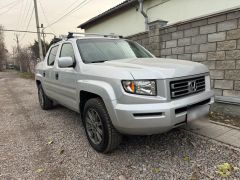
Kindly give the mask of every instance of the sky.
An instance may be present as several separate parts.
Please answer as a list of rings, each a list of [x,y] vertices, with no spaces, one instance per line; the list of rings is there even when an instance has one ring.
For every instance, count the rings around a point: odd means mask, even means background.
[[[59,22],[45,29],[45,32],[53,33],[59,35],[66,35],[70,31],[82,31],[76,27],[91,18],[122,2],[124,0],[37,0],[38,9],[39,17],[40,24],[44,24],[44,27],[50,25],[59,18],[73,9],[76,8],[75,11],[59,21]],[[23,30],[36,31],[36,27],[35,14],[33,10],[33,0],[0,0],[0,25],[4,26],[5,29],[12,29]],[[33,43],[37,36],[37,34],[19,33],[19,42],[21,47],[27,46]],[[6,46],[10,53],[12,53],[12,47],[16,46],[16,36],[14,32],[4,32],[5,38]],[[50,35],[46,37],[46,41],[50,41],[53,36]],[[77,6],[83,2],[83,5]]]

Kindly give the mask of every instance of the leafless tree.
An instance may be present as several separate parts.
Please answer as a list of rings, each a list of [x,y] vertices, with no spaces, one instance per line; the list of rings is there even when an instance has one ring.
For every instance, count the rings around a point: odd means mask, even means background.
[[[3,69],[3,64],[6,60],[6,51],[4,39],[4,35],[2,29],[3,31],[3,26],[0,25],[0,71],[4,70]]]
[[[23,48],[19,48],[19,51],[16,57],[17,60],[20,67],[20,70],[23,72],[32,72],[33,74],[34,65],[32,61],[32,53],[29,47],[25,47]]]

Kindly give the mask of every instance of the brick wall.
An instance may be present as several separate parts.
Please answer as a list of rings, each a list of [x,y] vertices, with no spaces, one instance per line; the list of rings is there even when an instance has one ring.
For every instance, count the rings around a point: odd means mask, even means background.
[[[237,9],[228,11],[209,16],[203,17],[189,21],[171,25],[169,26],[158,27],[155,22],[149,26],[149,31],[132,36],[127,38],[137,41],[158,57],[180,59],[188,60],[202,63],[208,66],[210,70],[212,86],[217,96],[240,96],[240,9]]]
[[[127,38],[129,39],[137,42],[143,46],[147,49],[150,49],[149,44],[149,36],[148,32],[142,32],[144,33],[139,33],[132,36],[128,36]]]

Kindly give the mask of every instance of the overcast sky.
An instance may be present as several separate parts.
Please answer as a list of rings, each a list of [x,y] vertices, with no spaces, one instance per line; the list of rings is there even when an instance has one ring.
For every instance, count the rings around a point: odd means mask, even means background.
[[[42,23],[46,26],[50,24],[79,5],[83,1],[86,3],[84,6],[79,6],[79,9],[75,12],[67,16],[57,23],[53,25],[45,30],[47,32],[53,32],[57,34],[65,34],[69,31],[77,31],[77,26],[89,19],[93,17],[124,1],[123,0],[37,0],[38,4],[38,7],[40,23]],[[7,29],[11,29],[26,30],[29,21],[33,10],[33,0],[10,0],[8,1],[4,0],[0,0],[0,24],[4,26],[6,30]],[[29,34],[19,33],[20,45],[25,46],[31,44],[37,38],[36,34]],[[5,41],[8,49],[12,54],[12,46],[16,46],[15,34],[11,32],[5,32]],[[32,31],[36,31],[35,13],[34,12],[32,18],[29,24],[28,30]],[[47,39],[51,38],[51,35]]]

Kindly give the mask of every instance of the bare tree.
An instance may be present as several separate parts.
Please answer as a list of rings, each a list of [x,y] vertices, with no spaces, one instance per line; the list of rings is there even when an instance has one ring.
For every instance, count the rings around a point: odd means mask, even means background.
[[[19,51],[16,57],[16,58],[18,62],[19,66],[21,66],[21,71],[24,72],[32,72],[33,74],[34,64],[32,60],[32,53],[29,47],[25,47],[23,48],[19,48]]]
[[[0,25],[0,71],[4,70],[3,69],[3,64],[6,60],[6,51],[4,39],[4,35],[2,29],[3,31],[3,26]]]

